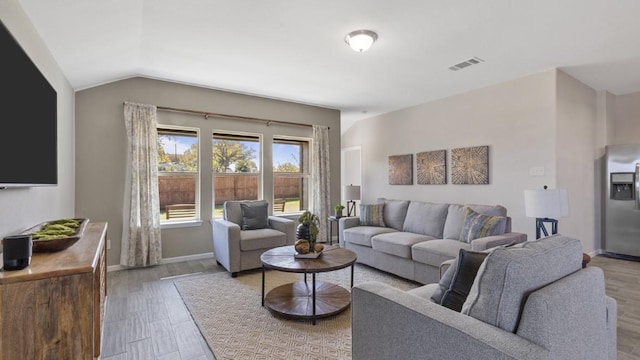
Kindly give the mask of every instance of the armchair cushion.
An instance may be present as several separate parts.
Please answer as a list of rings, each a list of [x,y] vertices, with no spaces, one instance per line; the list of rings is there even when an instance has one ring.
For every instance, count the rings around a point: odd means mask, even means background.
[[[264,202],[260,202],[256,203],[252,202],[253,203],[240,203],[241,210],[242,214],[242,230],[252,230],[263,229],[268,227],[268,203]]]

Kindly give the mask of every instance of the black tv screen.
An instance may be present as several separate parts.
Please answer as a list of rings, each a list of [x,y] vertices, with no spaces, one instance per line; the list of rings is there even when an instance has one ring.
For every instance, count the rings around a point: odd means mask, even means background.
[[[0,115],[1,119],[0,142],[0,155],[2,159],[0,166],[0,187],[35,186],[50,186],[57,185],[57,93],[1,21],[0,23],[0,85]]]

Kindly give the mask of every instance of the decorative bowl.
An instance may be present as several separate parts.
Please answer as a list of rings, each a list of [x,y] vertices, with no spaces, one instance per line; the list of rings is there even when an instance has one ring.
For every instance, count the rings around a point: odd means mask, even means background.
[[[32,252],[34,253],[55,252],[67,249],[77,242],[81,238],[89,220],[88,218],[75,218],[73,219],[80,222],[80,224],[76,230],[76,233],[71,236],[53,239],[32,239]],[[49,224],[50,220],[37,225],[22,232],[21,234],[32,234],[41,230],[45,225]]]

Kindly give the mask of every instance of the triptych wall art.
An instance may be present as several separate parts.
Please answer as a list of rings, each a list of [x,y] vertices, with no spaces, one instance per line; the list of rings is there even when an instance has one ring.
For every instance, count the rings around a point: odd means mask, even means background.
[[[451,149],[451,184],[489,184],[489,146],[484,146],[471,147]],[[446,150],[431,151],[416,153],[417,183],[425,185],[439,185],[447,183],[447,161]],[[389,185],[413,185],[413,154],[389,156]]]

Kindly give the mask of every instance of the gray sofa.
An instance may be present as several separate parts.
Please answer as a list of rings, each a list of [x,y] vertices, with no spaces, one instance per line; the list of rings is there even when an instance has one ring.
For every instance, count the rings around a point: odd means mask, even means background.
[[[498,247],[489,253],[471,278],[472,285],[459,313],[435,302],[432,296],[438,291],[453,285],[456,271],[460,271],[456,260],[439,283],[425,285],[406,292],[378,282],[357,283],[352,289],[352,354],[354,360],[399,359],[471,359],[475,360],[516,359],[596,360],[617,359],[617,305],[615,300],[605,295],[605,283],[602,269],[595,267],[582,268],[582,246],[579,240],[557,235],[508,247]]]
[[[460,249],[481,251],[500,245],[525,242],[528,235],[511,231],[511,220],[507,215],[507,209],[502,206],[478,205],[442,204],[417,201],[386,199],[381,198],[376,203],[384,204],[383,211],[384,226],[362,226],[359,217],[341,218],[339,222],[340,245],[355,252],[357,256],[357,262],[424,284],[438,282],[440,278],[440,264],[456,257]],[[467,242],[459,240],[465,224],[465,216],[467,208],[484,215],[505,217],[505,225],[502,234],[477,238]]]

